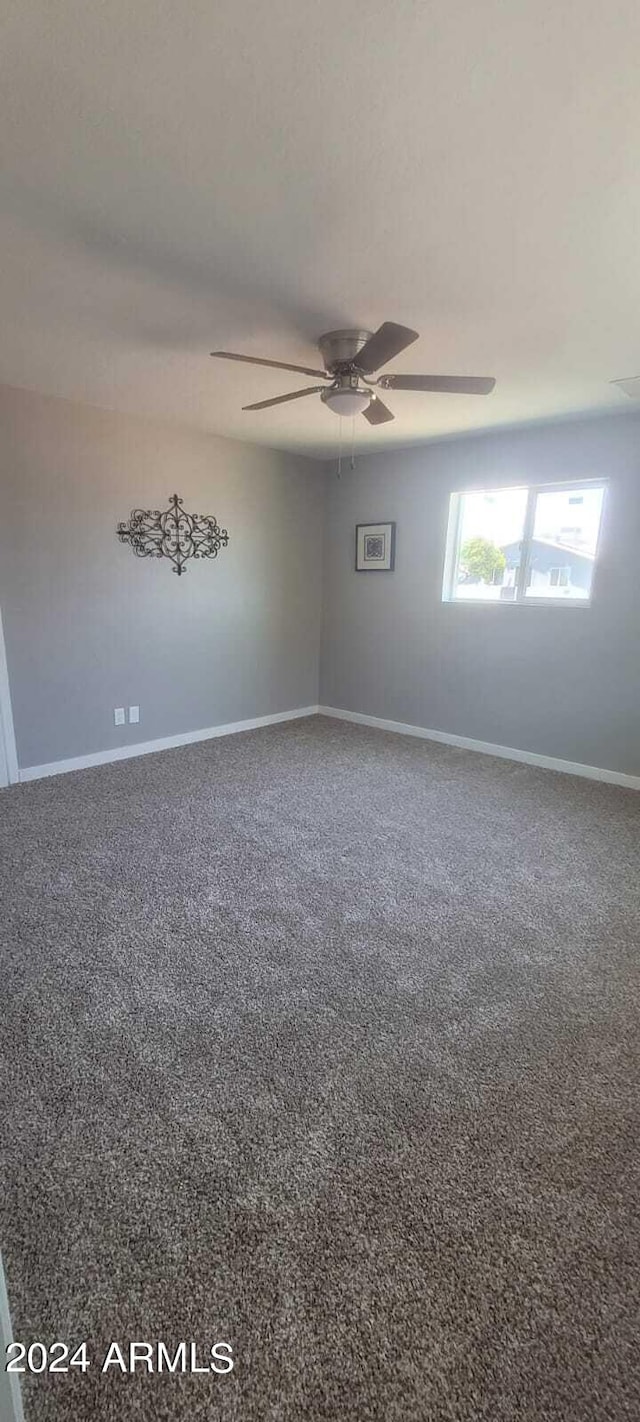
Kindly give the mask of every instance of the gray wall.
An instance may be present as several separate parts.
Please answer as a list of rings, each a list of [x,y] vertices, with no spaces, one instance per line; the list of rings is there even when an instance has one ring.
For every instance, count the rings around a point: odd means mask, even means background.
[[[363,458],[338,481],[332,467],[200,433],[0,387],[0,591],[20,765],[28,766],[316,703],[325,704],[635,774],[640,772],[640,418],[634,415],[569,422],[455,440]],[[610,480],[592,607],[442,604],[441,589],[449,493],[466,487],[603,476]],[[214,513],[230,533],[230,544],[213,563],[192,564],[179,580],[166,560],[139,560],[115,538],[115,526],[134,506],[157,507],[175,490],[192,510]],[[389,518],[397,521],[396,572],[358,575],[353,570],[355,523]],[[320,689],[318,693],[323,504],[326,496],[324,607]],[[113,727],[113,706],[140,704],[140,726]]]
[[[320,626],[323,471],[319,463],[197,433],[171,424],[144,420],[3,387],[0,391],[0,588],[19,761],[22,767],[317,703]],[[179,580],[167,560],[138,559],[116,540],[115,527],[135,506],[160,508],[175,491],[189,510],[215,514],[231,539],[214,562],[191,563]],[[113,724],[114,706],[141,706],[141,724],[118,729]]]
[[[640,774],[640,418],[620,415],[463,438],[362,458],[338,480],[329,466],[325,537],[326,549],[320,695],[323,704],[633,774]],[[449,494],[467,487],[601,477],[610,479],[591,607],[442,604],[441,595]],[[357,522],[397,520],[396,572],[358,575],[354,570],[354,530]]]

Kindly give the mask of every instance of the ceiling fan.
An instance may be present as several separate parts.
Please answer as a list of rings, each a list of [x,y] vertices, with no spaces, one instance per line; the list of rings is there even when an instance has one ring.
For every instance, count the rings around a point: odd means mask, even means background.
[[[394,322],[384,322],[375,333],[364,330],[343,330],[330,332],[320,337],[318,344],[324,364],[324,370],[224,351],[211,352],[212,356],[291,371],[312,376],[330,383],[326,385],[314,385],[284,395],[245,406],[244,410],[261,410],[309,395],[320,393],[321,399],[335,413],[346,416],[362,413],[371,425],[377,425],[394,419],[394,415],[375,392],[374,388],[437,393],[489,394],[495,386],[495,379],[490,377],[384,374],[375,379],[368,378],[417,339],[418,333]]]

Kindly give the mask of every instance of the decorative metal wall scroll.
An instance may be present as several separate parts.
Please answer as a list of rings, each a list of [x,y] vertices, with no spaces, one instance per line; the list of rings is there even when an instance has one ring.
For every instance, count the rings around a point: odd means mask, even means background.
[[[211,559],[217,557],[220,548],[228,545],[229,537],[227,529],[221,529],[213,515],[189,514],[182,508],[183,500],[174,494],[169,501],[170,506],[165,512],[137,509],[133,510],[127,523],[118,523],[117,534],[122,543],[128,543],[137,557],[168,557],[173,563],[173,571],[179,576],[185,571],[184,564],[190,558],[202,558]]]

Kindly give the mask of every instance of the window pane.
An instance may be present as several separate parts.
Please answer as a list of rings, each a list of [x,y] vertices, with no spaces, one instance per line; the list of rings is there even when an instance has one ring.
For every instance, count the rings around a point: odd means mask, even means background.
[[[459,495],[460,517],[456,564],[453,575],[452,597],[457,600],[514,601],[516,593],[516,578],[519,565],[528,491],[522,487],[490,491],[476,491]]]
[[[590,594],[604,493],[603,486],[580,489],[550,490],[537,493],[534,522],[528,565],[526,597],[561,599],[588,599]]]

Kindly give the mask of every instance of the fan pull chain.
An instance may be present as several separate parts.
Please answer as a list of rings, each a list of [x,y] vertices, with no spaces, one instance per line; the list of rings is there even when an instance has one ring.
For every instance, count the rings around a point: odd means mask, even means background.
[[[352,431],[351,448],[350,467],[352,471],[355,467],[355,415],[352,418]]]
[[[339,415],[339,442],[337,468],[337,478],[340,479],[342,470],[342,457],[343,435],[343,419],[342,415]]]

